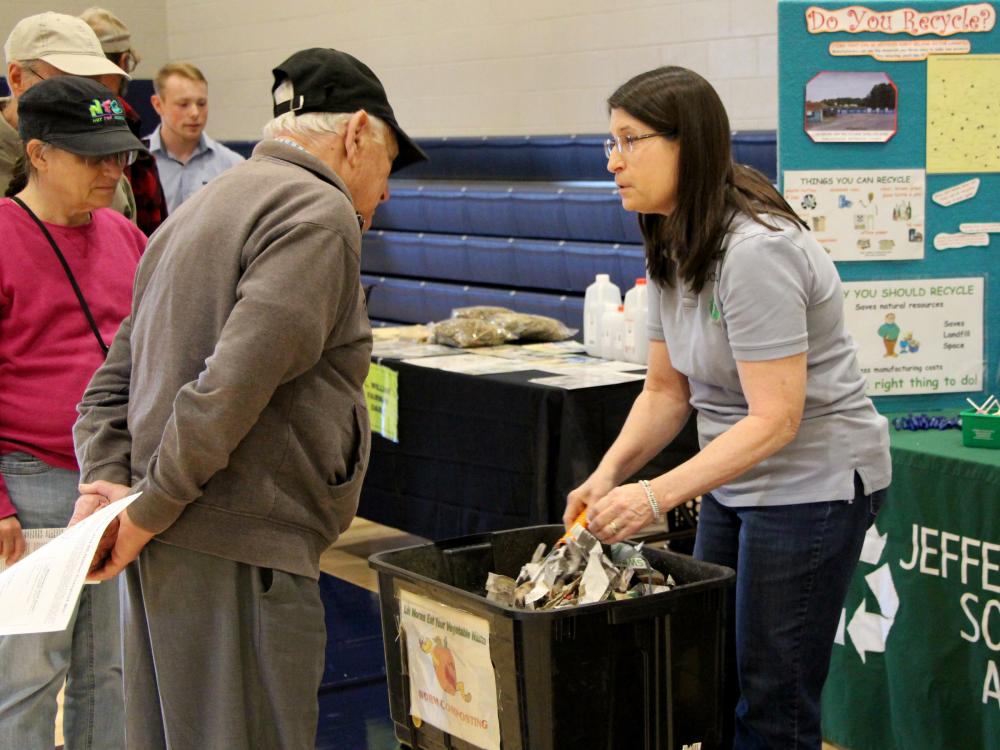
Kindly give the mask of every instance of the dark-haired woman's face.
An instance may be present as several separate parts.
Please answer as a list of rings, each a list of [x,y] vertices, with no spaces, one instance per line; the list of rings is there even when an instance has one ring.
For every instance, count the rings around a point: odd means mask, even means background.
[[[613,149],[607,164],[608,171],[614,174],[623,206],[626,210],[640,213],[668,215],[675,209],[677,197],[680,148],[678,141],[661,136],[638,139],[629,143],[629,135],[633,138],[656,132],[654,128],[649,126],[620,109],[611,110],[610,134],[619,140],[620,148]]]

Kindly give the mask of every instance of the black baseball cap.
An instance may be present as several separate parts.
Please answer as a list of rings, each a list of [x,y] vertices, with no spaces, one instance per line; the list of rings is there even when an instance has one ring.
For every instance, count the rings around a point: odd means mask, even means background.
[[[76,76],[54,76],[35,84],[18,98],[18,130],[22,141],[37,139],[79,155],[88,156],[100,156],[127,151],[147,152],[146,147],[130,130],[126,120],[124,108],[114,93],[96,81]]]
[[[387,122],[396,135],[399,152],[392,166],[392,173],[416,162],[428,160],[428,156],[399,126],[382,84],[370,68],[351,55],[337,50],[324,48],[312,48],[296,52],[273,70],[274,82],[272,87],[273,111],[275,117],[290,111],[300,114],[311,112],[344,113],[363,109],[370,114]],[[274,97],[276,90],[285,82],[291,83],[290,97],[279,102]]]

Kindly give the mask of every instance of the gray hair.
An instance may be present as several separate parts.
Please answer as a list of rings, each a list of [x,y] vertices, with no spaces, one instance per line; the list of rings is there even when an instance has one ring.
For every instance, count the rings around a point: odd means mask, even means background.
[[[22,191],[33,177],[37,174],[37,170],[25,147],[13,165],[11,179],[5,192],[5,197],[11,197]],[[40,141],[35,154],[40,155],[55,147],[48,142]],[[27,147],[27,142],[23,142],[23,146]]]
[[[35,77],[40,77],[30,68],[33,64],[39,61],[37,57],[33,59],[23,60],[11,59],[7,59],[7,65],[13,64],[23,69],[27,68],[28,73],[35,75]],[[8,83],[8,89],[10,89],[10,85]],[[6,48],[5,50],[5,58],[6,56]]]
[[[317,137],[332,134],[342,134],[353,113],[337,113],[311,112],[298,115],[293,112],[286,112],[274,118],[263,126],[263,134],[265,138],[275,138],[286,135],[310,141]],[[388,124],[376,116],[368,115],[375,126],[372,130],[373,140],[384,145],[387,141],[386,135],[390,132]]]

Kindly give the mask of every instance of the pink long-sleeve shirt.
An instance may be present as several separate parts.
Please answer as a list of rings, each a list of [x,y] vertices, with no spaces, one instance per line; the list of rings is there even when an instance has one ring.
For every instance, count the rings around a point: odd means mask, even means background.
[[[77,406],[93,373],[105,359],[62,266],[41,231],[22,208],[7,198],[0,202],[0,409],[0,454],[24,451],[56,467],[77,470],[72,432]],[[72,227],[50,224],[46,225],[61,250],[108,346],[131,307],[133,277],[147,240],[141,231],[114,210],[98,209],[88,224]],[[0,519],[17,513],[0,476]]]

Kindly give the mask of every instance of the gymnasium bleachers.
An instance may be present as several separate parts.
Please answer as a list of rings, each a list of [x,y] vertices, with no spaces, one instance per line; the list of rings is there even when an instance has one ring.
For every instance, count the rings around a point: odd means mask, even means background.
[[[369,316],[377,323],[423,323],[448,317],[453,307],[481,304],[503,305],[520,311],[550,315],[577,329],[582,326],[583,292],[596,273],[608,273],[624,292],[644,271],[643,254],[636,216],[623,210],[602,154],[603,135],[420,139],[432,160],[409,168],[390,184],[391,200],[378,209],[373,228],[364,238],[362,253],[362,280],[369,292]],[[774,180],[776,176],[776,139],[774,131],[750,131],[733,133],[734,160],[753,166]]]

